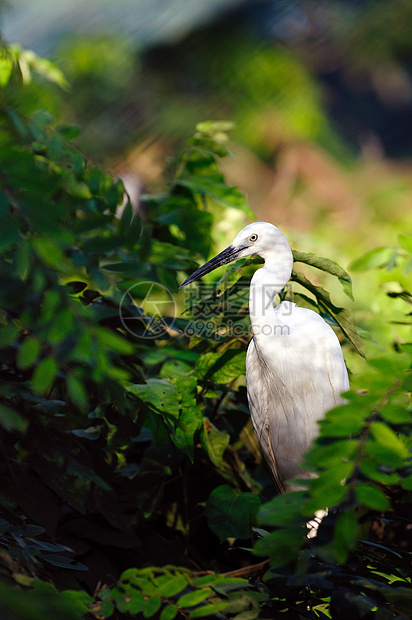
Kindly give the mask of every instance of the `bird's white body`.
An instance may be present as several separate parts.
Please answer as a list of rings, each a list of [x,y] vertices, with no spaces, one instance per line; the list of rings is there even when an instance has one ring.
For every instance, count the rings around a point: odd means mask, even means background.
[[[349,389],[347,373],[338,340],[334,332],[317,313],[290,302],[281,302],[267,318],[265,325],[274,326],[270,335],[259,333],[252,338],[247,351],[246,372],[248,399],[253,425],[264,455],[270,466],[278,487],[282,491],[289,487],[285,482],[296,477],[306,477],[300,466],[303,455],[318,434],[318,421],[324,416],[325,412],[341,403],[341,393]]]
[[[276,295],[284,288],[291,276],[293,257],[289,244],[282,232],[270,223],[257,222],[247,226],[237,235],[229,248],[192,274],[184,284],[194,280],[220,265],[240,257],[256,254],[265,259],[265,265],[256,271],[250,284],[249,309],[253,337],[248,347],[246,363],[246,375],[248,399],[253,425],[262,449],[280,491],[289,489],[287,481],[295,477],[305,477],[309,476],[300,467],[303,455],[318,434],[318,422],[328,410],[342,402],[341,394],[349,389],[348,375],[338,339],[331,327],[315,312],[287,301],[274,305]]]

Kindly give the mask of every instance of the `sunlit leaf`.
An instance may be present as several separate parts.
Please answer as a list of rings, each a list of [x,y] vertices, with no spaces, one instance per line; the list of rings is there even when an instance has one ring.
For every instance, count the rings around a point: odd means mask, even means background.
[[[348,266],[351,271],[359,272],[379,268],[384,267],[392,260],[394,252],[393,248],[384,247],[380,247],[368,251],[359,258],[355,260]]]
[[[411,254],[412,254],[412,235],[410,234],[401,233],[398,235],[398,239],[400,244],[405,250]]]
[[[363,410],[355,404],[340,405],[327,413],[325,417],[320,423],[322,436],[329,437],[347,437],[356,433],[360,432],[364,425],[365,419],[369,416],[370,412],[369,408]],[[343,445],[350,446],[354,444],[345,444]]]
[[[8,83],[10,79],[12,73],[13,65],[13,61],[11,56],[7,55],[4,50],[1,50],[0,55],[0,87],[5,87]]]
[[[183,575],[179,575],[171,578],[163,583],[156,589],[156,593],[158,596],[169,597],[175,596],[187,587],[188,583],[187,579]]]
[[[130,392],[151,405],[156,409],[162,411],[167,411],[167,413],[177,418],[179,414],[180,409],[176,386],[166,379],[150,379],[144,384],[139,384],[133,385],[128,388]]]
[[[234,122],[230,121],[204,121],[196,124],[196,131],[203,133],[211,133],[211,134],[231,131],[235,126]]]
[[[213,464],[217,467],[221,467],[223,462],[223,455],[230,441],[230,436],[226,433],[219,430],[205,417],[203,419],[203,427],[201,431],[200,438],[202,446],[208,455]]]
[[[295,262],[301,262],[315,267],[337,277],[342,285],[344,291],[353,301],[352,280],[348,273],[337,263],[329,259],[316,256],[315,254],[309,253],[305,253],[293,250],[293,257]]]
[[[177,604],[180,607],[191,607],[197,605],[205,600],[213,591],[209,588],[205,588],[201,589],[197,589],[191,592],[185,593],[178,599]]]
[[[399,456],[401,459],[409,456],[409,451],[402,441],[390,427],[384,423],[380,422],[373,422],[370,427],[370,430],[376,442],[381,445],[388,448]]]
[[[229,349],[223,353],[206,353],[201,356],[196,364],[196,373],[199,379],[208,380],[218,383],[227,383],[238,377],[241,374],[245,372],[246,352],[232,349]]]

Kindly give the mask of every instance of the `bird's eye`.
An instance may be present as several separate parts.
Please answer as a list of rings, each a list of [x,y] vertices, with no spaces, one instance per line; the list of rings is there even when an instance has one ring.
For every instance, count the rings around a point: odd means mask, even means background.
[[[249,237],[249,241],[252,242],[253,242],[257,241],[258,237],[258,235],[257,234],[253,234]]]

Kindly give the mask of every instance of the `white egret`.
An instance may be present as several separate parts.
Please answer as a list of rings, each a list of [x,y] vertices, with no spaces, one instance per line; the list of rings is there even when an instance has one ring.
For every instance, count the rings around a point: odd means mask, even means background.
[[[283,492],[291,488],[286,482],[293,478],[311,476],[300,467],[304,454],[318,434],[318,422],[328,410],[342,403],[341,393],[349,389],[348,376],[339,341],[332,328],[314,311],[299,307],[289,301],[283,301],[274,307],[275,296],[287,285],[292,272],[293,256],[287,239],[279,229],[270,223],[257,222],[248,225],[237,234],[231,245],[188,277],[181,286],[191,283],[220,266],[240,258],[257,254],[265,260],[264,266],[256,271],[251,280],[249,298],[249,309],[253,336],[247,349],[246,372],[248,401],[253,425],[264,455],[270,467],[279,490]]]

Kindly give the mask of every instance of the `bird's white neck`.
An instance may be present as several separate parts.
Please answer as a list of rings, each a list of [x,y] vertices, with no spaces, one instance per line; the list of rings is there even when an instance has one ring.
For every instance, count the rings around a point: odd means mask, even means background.
[[[271,317],[273,320],[274,306],[274,298],[286,285],[290,278],[293,264],[293,256],[289,244],[282,234],[283,239],[280,239],[276,247],[264,256],[265,262],[264,266],[256,271],[251,281],[249,297],[249,308],[252,330],[255,337],[269,331],[268,325],[271,325]]]

